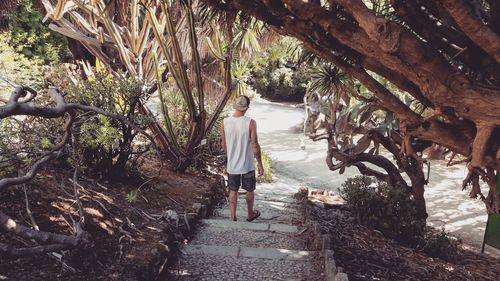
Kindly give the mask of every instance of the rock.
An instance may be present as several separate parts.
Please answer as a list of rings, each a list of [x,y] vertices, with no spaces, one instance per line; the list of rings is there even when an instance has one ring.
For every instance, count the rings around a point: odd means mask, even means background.
[[[192,207],[193,211],[196,213],[198,213],[202,206],[202,204],[200,203],[194,203]]]
[[[175,222],[177,226],[178,225],[179,219],[179,217],[176,211],[168,209],[163,215],[166,220],[170,222]]]
[[[327,250],[324,252],[325,258],[324,256],[325,264],[325,270],[326,280],[329,281],[333,281],[337,279],[335,279],[336,273],[336,264],[334,260],[333,251],[331,250]]]

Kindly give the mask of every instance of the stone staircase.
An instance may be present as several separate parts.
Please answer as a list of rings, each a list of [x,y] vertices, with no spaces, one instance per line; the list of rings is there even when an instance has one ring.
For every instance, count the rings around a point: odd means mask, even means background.
[[[227,204],[216,211],[217,215],[209,219],[203,220],[195,235],[194,239],[183,247],[179,265],[170,270],[175,280],[191,281],[198,280],[291,280],[302,280],[306,281],[324,280],[323,270],[318,251],[309,251],[306,247],[305,227],[297,205],[291,196],[294,192],[276,191],[271,183],[257,186],[255,208],[261,211],[261,216],[253,222],[246,222],[246,204],[244,194],[239,194],[237,211],[238,222],[229,221],[229,212]]]

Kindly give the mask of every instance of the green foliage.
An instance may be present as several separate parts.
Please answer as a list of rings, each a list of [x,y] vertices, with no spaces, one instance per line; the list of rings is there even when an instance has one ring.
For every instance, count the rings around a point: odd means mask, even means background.
[[[347,201],[353,212],[357,218],[359,223],[378,230],[387,236],[395,239],[399,241],[408,243],[414,241],[415,237],[420,237],[424,234],[425,221],[418,220],[416,217],[417,213],[415,203],[408,192],[401,187],[396,187],[390,186],[386,183],[364,176],[355,176],[357,177],[347,179],[342,185],[341,194]]]
[[[349,179],[342,185],[341,194],[347,201],[353,213],[357,218],[359,223],[382,232],[386,236],[424,252],[432,257],[437,257],[446,260],[453,260],[457,253],[458,249],[458,244],[456,239],[451,238],[445,230],[437,231],[435,229],[425,226],[425,221],[416,218],[416,207],[414,202],[408,192],[401,188],[389,186],[388,184],[365,176],[359,176]]]
[[[18,157],[14,154],[8,153],[11,151],[12,137],[10,127],[9,120],[0,120],[0,178],[9,177],[15,175],[16,170],[16,166],[12,164],[18,161]]]
[[[257,178],[258,183],[269,183],[273,182],[273,161],[267,152],[262,151],[262,161],[264,169],[264,175]]]
[[[73,67],[66,65],[53,72],[49,80],[67,94],[65,98],[67,101],[96,107],[108,112],[126,117],[140,126],[145,127],[149,124],[148,118],[137,113],[139,101],[143,94],[141,83],[132,78],[124,79],[116,79],[105,71],[87,71],[88,79],[82,79],[80,72]],[[79,116],[79,120],[74,127],[74,133],[77,145],[75,153],[76,159],[80,159],[81,165],[88,171],[111,177],[123,174],[125,166],[133,151],[132,144],[137,133],[130,125],[124,124],[119,121],[102,115],[86,113]]]
[[[274,100],[302,101],[308,82],[308,76],[305,70],[298,66],[294,62],[294,56],[290,49],[290,44],[292,44],[292,39],[288,38],[284,38],[267,50],[256,55],[252,61],[252,72],[253,80],[251,84],[256,91],[264,97]]]
[[[245,62],[238,62],[233,64],[231,68],[231,72],[232,77],[235,82],[233,93],[232,94],[234,98],[241,95],[245,95],[252,99],[255,95],[255,92],[252,87],[249,83],[251,75],[251,69],[249,63]]]
[[[337,67],[335,65],[328,63],[319,63],[309,68],[308,73],[311,79],[310,91],[316,91],[322,96],[333,94],[336,92],[340,91],[344,80],[350,79],[349,77]]]
[[[163,122],[164,126],[167,127],[167,122],[171,123],[173,133],[172,135],[176,137],[176,142],[180,144],[184,144],[188,141],[189,135],[189,128],[188,124],[189,120],[189,115],[186,103],[182,95],[178,90],[173,87],[166,88],[167,94],[163,96],[162,102],[167,110],[168,110],[168,114],[162,114]],[[168,117],[169,121],[167,119]]]
[[[455,239],[450,237],[448,231],[447,233],[443,227],[439,232],[433,229],[427,229],[427,230],[423,238],[420,242],[421,247],[423,252],[427,254],[432,257],[437,257],[449,261],[455,260],[458,252],[458,241]]]
[[[48,150],[50,147],[51,143],[49,139],[47,138],[42,138],[40,141],[40,147],[45,150]]]
[[[42,61],[36,58],[30,59],[22,54],[17,53],[12,44],[9,43],[11,35],[9,32],[0,33],[0,77],[11,82],[30,86],[37,89],[42,83]],[[0,98],[4,98],[12,92],[13,87],[0,79]]]
[[[79,141],[86,147],[92,149],[97,149],[101,146],[106,150],[111,150],[115,144],[116,147],[118,141],[120,138],[120,132],[115,126],[114,128],[111,121],[108,117],[101,115],[96,115],[94,119],[90,119],[81,125],[80,130],[80,136]]]
[[[59,142],[62,135],[63,124],[64,120],[60,119],[50,119],[27,117],[13,117],[0,120],[0,178],[14,176],[31,164],[32,159],[38,156],[42,153],[50,149],[55,143]]]
[[[10,28],[11,36],[9,42],[14,47],[16,51],[22,54],[28,58],[37,58],[42,60],[46,63],[58,63],[69,60],[71,57],[68,47],[67,41],[65,37],[50,30],[42,23],[43,16],[39,11],[34,8],[31,0],[25,0],[20,5],[16,14],[10,19]]]
[[[135,203],[137,201],[138,195],[139,190],[137,189],[135,190],[131,190],[128,194],[127,192],[126,199],[129,203]]]
[[[247,20],[243,20],[240,15],[237,20],[235,26],[236,30],[232,44],[235,50],[239,51],[239,58],[248,58],[252,56],[255,52],[260,52],[261,48],[259,41],[259,39],[264,29],[263,23],[254,18],[251,18]]]

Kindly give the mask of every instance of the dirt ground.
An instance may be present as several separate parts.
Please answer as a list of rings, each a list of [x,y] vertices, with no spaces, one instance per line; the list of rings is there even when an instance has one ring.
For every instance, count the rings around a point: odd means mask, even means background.
[[[223,193],[218,176],[205,176],[197,174],[177,174],[156,163],[144,169],[147,174],[160,176],[149,180],[122,177],[119,182],[112,182],[80,178],[78,182],[85,216],[85,230],[91,234],[93,245],[85,249],[79,249],[63,252],[62,256],[48,253],[25,258],[13,258],[0,256],[0,280],[22,281],[29,280],[165,280],[162,271],[171,260],[165,261],[166,253],[175,251],[175,244],[183,243],[188,238],[193,226],[187,226],[183,215],[191,212],[192,203],[203,203],[210,197],[219,196]],[[72,218],[77,219],[78,211],[71,180],[73,171],[51,168],[42,171],[28,187],[29,206],[40,230],[68,234],[72,234]],[[13,187],[8,190],[0,193],[0,209],[18,222],[27,225],[31,225],[25,204],[25,195],[22,187]],[[10,243],[19,247],[33,246],[33,242],[24,240],[10,234],[0,233],[0,242]],[[173,210],[178,214],[179,222],[167,219],[166,210]],[[133,191],[139,189],[134,201]]]
[[[381,233],[358,224],[352,214],[347,210],[326,210],[315,207],[309,207],[314,220],[319,221],[323,232],[331,234],[336,265],[343,268],[351,281],[362,280],[413,280],[417,281],[428,280],[465,280],[500,280],[500,259],[468,250],[460,245],[458,253],[449,262],[438,258],[433,258],[416,249],[403,246],[392,240],[384,237]]]

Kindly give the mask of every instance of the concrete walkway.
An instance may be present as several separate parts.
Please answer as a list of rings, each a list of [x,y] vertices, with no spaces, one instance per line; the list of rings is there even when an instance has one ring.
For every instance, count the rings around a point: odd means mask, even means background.
[[[300,149],[302,135],[303,109],[297,108],[290,105],[266,102],[256,102],[251,104],[248,115],[255,119],[258,125],[259,137],[263,151],[268,152],[274,161],[274,165],[277,172],[288,178],[293,179],[313,190],[320,190],[325,189],[337,193],[340,186],[348,178],[359,175],[359,171],[353,166],[347,168],[343,174],[330,171],[325,162],[327,145],[326,140],[315,142],[308,139],[304,140],[305,150]],[[470,199],[468,196],[470,189],[462,191],[462,181],[466,176],[467,170],[464,164],[446,168],[447,161],[432,161],[429,185],[425,189],[425,198],[429,215],[428,224],[439,229],[443,227],[454,235],[459,237],[475,251],[480,251],[483,239],[487,218],[484,204],[479,200]],[[487,247],[486,252],[495,256],[500,256],[500,250],[496,250],[491,247]],[[481,182],[483,193],[487,193],[487,186]],[[388,154],[388,159],[393,159]],[[368,164],[369,167],[376,168]]]
[[[276,179],[273,184],[257,184],[255,208],[261,211],[261,217],[252,222],[246,222],[246,208],[245,195],[241,193],[238,199],[237,216],[239,221],[235,222],[229,221],[229,212],[227,204],[216,211],[217,215],[207,220],[203,220],[193,240],[188,242],[182,249],[179,266],[172,268],[171,273],[179,280],[276,280],[324,280],[319,252],[307,250],[305,229],[302,217],[292,196],[300,186]]]

